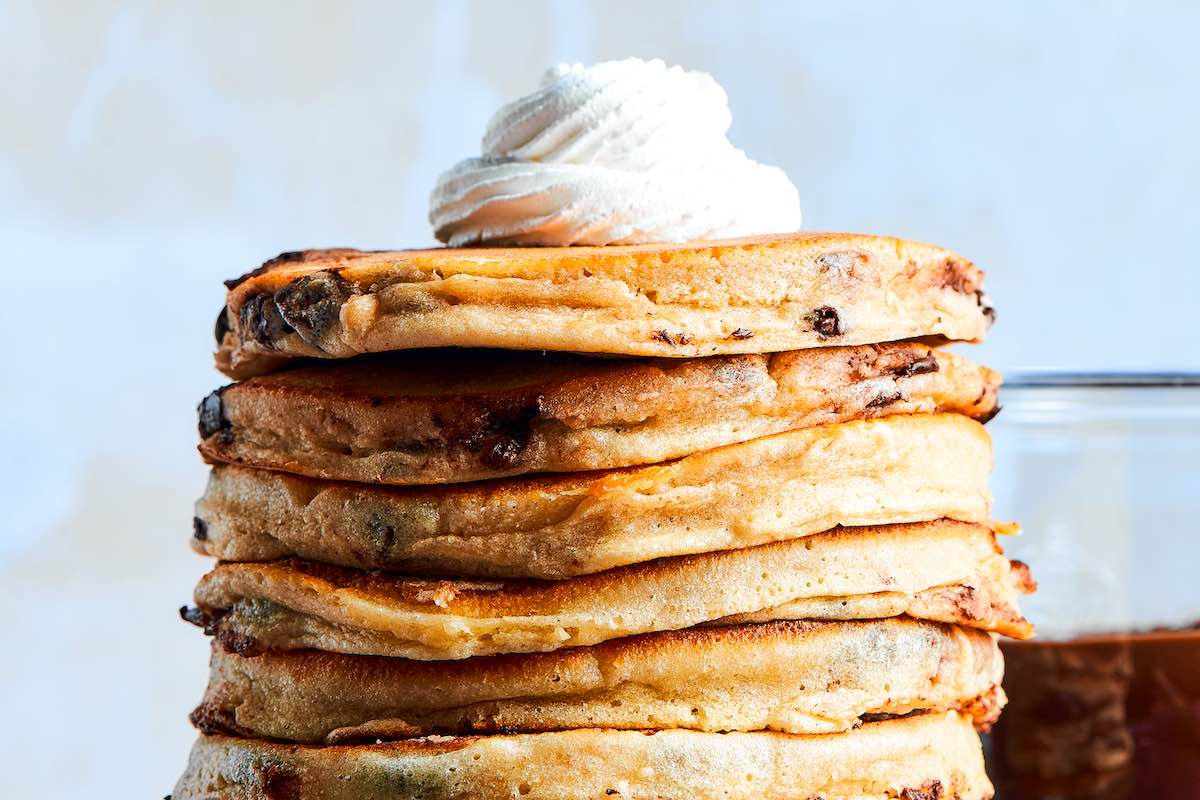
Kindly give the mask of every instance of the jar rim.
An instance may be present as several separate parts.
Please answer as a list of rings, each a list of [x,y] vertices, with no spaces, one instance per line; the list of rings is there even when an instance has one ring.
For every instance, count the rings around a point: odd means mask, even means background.
[[[1016,371],[1004,380],[1003,388],[1200,388],[1200,372],[1082,372],[1047,370]]]

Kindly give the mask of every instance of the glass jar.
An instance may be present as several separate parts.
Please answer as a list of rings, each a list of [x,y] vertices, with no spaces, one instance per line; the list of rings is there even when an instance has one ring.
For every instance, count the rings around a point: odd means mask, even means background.
[[[1005,642],[1007,707],[989,742],[989,766],[1001,800],[1036,798],[1200,798],[1200,375],[1099,375],[1029,374],[1008,381],[1002,391],[1003,412],[989,425],[996,446],[995,513],[999,519],[1018,519],[1025,533],[1002,542],[1010,557],[1028,562],[1040,588],[1023,606],[1039,630],[1032,642]]]

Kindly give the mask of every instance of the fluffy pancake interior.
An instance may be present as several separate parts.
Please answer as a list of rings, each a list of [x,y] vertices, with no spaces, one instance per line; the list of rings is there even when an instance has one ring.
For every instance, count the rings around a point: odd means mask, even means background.
[[[674,630],[742,614],[776,618],[770,609],[782,607],[781,618],[817,617],[819,608],[829,608],[841,618],[857,616],[854,603],[865,599],[876,616],[879,598],[899,599],[898,611],[1025,637],[1032,631],[1016,607],[1016,595],[1029,588],[1027,576],[1004,559],[990,528],[940,519],[936,522],[848,529],[745,549],[663,559],[557,582],[424,580],[294,561],[221,564],[201,580],[194,595],[201,615],[228,648],[244,650],[306,648],[422,659],[445,659],[511,652],[547,651],[659,630]],[[949,592],[950,602],[935,601]]]
[[[855,622],[782,622],[655,633],[553,652],[438,662],[334,654],[318,651],[269,652],[249,659],[214,647],[210,685],[192,719],[202,730],[308,742],[378,739],[444,733],[540,731],[595,727],[632,729],[683,728],[711,731],[771,729],[791,733],[828,733],[849,730],[865,717],[957,708],[972,714],[980,727],[991,723],[1001,704],[1002,660],[992,635],[961,627],[901,618]]]
[[[985,419],[995,411],[999,376],[953,353],[910,342],[695,359],[616,360],[496,351],[398,353],[288,371],[251,379],[215,392],[202,403],[201,450],[210,460],[251,465],[334,479],[401,484],[457,482],[528,473],[605,469],[664,461],[708,449],[792,429],[898,414],[949,412]]]
[[[959,414],[901,416],[815,427],[766,437],[692,455],[671,463],[638,469],[416,489],[333,483],[235,467],[217,468],[196,511],[203,537],[194,541],[202,551],[231,560],[265,560],[292,555],[346,566],[461,576],[564,578],[661,557],[736,548],[807,535],[836,527],[922,521],[946,517],[979,524],[989,519],[991,443],[983,426]]]

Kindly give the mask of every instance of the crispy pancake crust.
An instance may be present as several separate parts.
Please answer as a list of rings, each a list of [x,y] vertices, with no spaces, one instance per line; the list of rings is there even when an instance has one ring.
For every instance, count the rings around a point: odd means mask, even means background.
[[[938,247],[885,237],[851,234],[809,233],[690,244],[592,247],[443,249],[369,253],[345,249],[285,253],[233,282],[217,326],[219,368],[237,378],[268,371],[297,356],[344,358],[363,353],[427,347],[455,346],[682,357],[791,350],[832,345],[853,345],[918,338],[980,341],[994,315],[982,292],[982,273],[962,257]]]
[[[202,736],[193,748],[186,771],[174,789],[174,800],[410,800],[495,800],[518,797],[533,800],[777,800],[951,800],[987,800],[994,793],[985,773],[980,743],[969,718],[951,711],[870,723],[848,733],[808,736],[763,732],[718,734],[681,730],[651,732],[589,729],[547,733],[465,738],[442,737],[366,745],[321,747],[215,736]]]
[[[1003,557],[990,528],[940,519],[934,522],[847,529],[744,549],[662,559],[562,581],[480,581],[416,579],[297,561],[220,564],[199,582],[195,594],[197,609],[189,615],[234,652],[312,648],[336,652],[435,660],[504,653],[549,651],[654,631],[680,629],[737,615],[759,615],[753,620],[874,618],[886,611],[1025,637],[1033,630],[1017,609],[1016,595],[1031,588],[1026,572]]]
[[[822,424],[908,413],[955,412],[985,420],[995,412],[999,375],[956,355],[911,342],[699,359],[613,360],[530,352],[466,351],[395,353],[262,376],[215,391],[200,404],[201,451],[209,461],[243,464],[332,479],[395,484],[425,484],[468,481],[535,472],[570,472],[655,463],[765,435]]]
[[[988,521],[991,445],[984,427],[962,415],[901,416],[801,429],[704,452],[664,465],[607,472],[503,480],[467,485],[396,488],[321,481],[254,469],[217,467],[196,510],[193,544],[198,550],[227,560],[266,560],[289,556],[353,567],[398,569],[414,574],[469,576],[564,578],[660,557],[735,548],[800,537],[837,527],[930,520],[944,517],[980,523]]]
[[[1002,707],[1003,660],[992,635],[970,629],[902,618],[856,622],[782,622],[655,633],[553,652],[435,662],[302,651],[270,653],[247,659],[214,646],[208,690],[191,718],[201,731],[314,743],[401,738],[423,735],[545,731],[595,727],[626,729],[769,730],[805,734],[845,732],[871,717],[956,708],[972,716],[978,727],[989,727]]]

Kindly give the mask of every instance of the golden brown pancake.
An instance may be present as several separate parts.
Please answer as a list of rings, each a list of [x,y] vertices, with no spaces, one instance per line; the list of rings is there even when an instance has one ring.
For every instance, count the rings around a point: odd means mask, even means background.
[[[344,358],[368,352],[449,346],[562,351],[683,358],[723,354],[768,352],[913,339],[980,341],[994,315],[982,292],[982,273],[962,257],[935,246],[870,235],[809,233],[679,245],[659,244],[597,247],[444,249],[370,253],[345,249],[285,253],[233,282],[217,325],[218,367],[237,378],[272,370],[294,357]]]
[[[291,560],[267,563],[221,563],[199,582],[188,617],[216,635],[227,649],[243,652],[311,648],[337,652],[436,660],[505,653],[548,651],[655,631],[680,629],[712,621],[766,621],[774,619],[857,619],[899,615],[956,623],[1024,638],[1033,630],[1017,609],[1016,595],[1031,588],[1026,570],[1004,558],[989,527],[942,520],[933,522],[848,529],[743,549],[661,559],[561,581],[490,581],[418,579]]]
[[[987,419],[995,412],[999,375],[956,355],[911,342],[699,359],[603,359],[546,353],[458,350],[395,353],[259,376],[212,393],[200,405],[201,452],[211,461],[243,464],[332,479],[395,484],[427,484],[468,481],[536,472],[574,472],[655,463],[781,431],[882,416],[943,411]]]
[[[313,743],[400,738],[425,735],[547,731],[579,728],[733,730],[769,730],[805,734],[843,732],[880,715],[902,716],[915,711],[958,709],[972,716],[978,727],[991,726],[1002,705],[1003,660],[992,635],[967,628],[900,618],[852,622],[789,622],[698,628],[642,635],[548,653],[483,657],[447,662],[344,655],[311,650],[267,653],[249,659],[214,647],[209,688],[191,720],[203,731]]]
[[[969,718],[952,711],[869,723],[851,732],[825,735],[795,735],[771,732],[709,733],[685,730],[637,731],[586,729],[559,732],[475,737],[440,737],[351,746],[313,746],[203,735],[192,750],[187,769],[174,789],[174,800],[411,800],[498,800],[505,797],[533,800],[811,800],[951,800],[986,800],[994,793],[985,773],[980,743]]]
[[[469,576],[564,578],[660,557],[736,548],[803,536],[837,527],[930,520],[944,517],[973,522],[988,521],[991,445],[984,427],[962,415],[901,416],[801,429],[699,453],[671,463],[647,468],[423,488],[334,483],[254,469],[217,467],[197,508],[193,543],[200,551],[228,560],[266,560],[290,556],[346,566],[401,570],[414,574]]]

